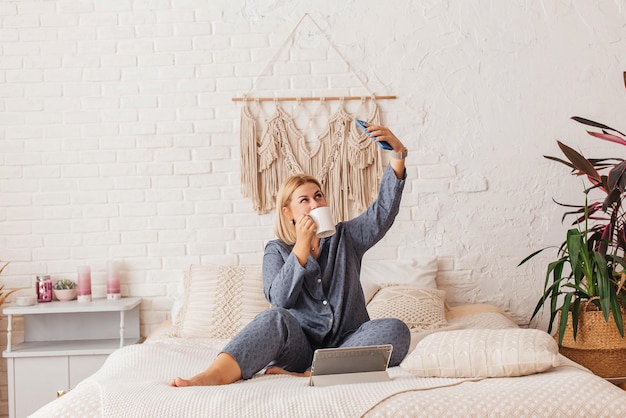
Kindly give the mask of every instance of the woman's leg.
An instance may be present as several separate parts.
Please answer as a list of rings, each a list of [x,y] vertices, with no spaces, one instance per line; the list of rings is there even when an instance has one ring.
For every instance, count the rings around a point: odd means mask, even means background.
[[[340,347],[351,347],[386,344],[391,344],[393,349],[389,364],[390,367],[399,365],[406,355],[410,345],[410,332],[406,324],[399,319],[391,318],[385,318],[366,322],[342,343]]]
[[[233,339],[223,350],[237,360],[240,365],[243,379],[248,379],[269,364],[294,372],[303,372],[311,365],[313,350],[306,336],[299,323],[287,310],[280,308],[272,308],[260,314]]]
[[[247,380],[271,362],[275,365],[288,371],[301,372],[305,371],[310,365],[312,357],[312,349],[299,323],[287,310],[279,308],[273,308],[259,314],[230,341],[207,369],[201,373],[189,379],[176,378],[171,382],[171,386],[215,385],[232,383],[242,378]]]
[[[237,362],[233,357],[226,353],[220,353],[209,367],[203,372],[188,379],[183,379],[179,377],[173,379],[170,383],[171,386],[181,387],[190,386],[208,386],[228,384],[241,379],[241,371]]]

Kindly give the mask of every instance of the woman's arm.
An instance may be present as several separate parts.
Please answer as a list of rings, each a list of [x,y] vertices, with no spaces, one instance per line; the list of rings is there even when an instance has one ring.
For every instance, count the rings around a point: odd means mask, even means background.
[[[267,299],[274,306],[280,307],[288,309],[293,307],[304,290],[304,284],[307,277],[316,277],[320,274],[319,269],[319,264],[312,259],[302,267],[296,254],[285,244],[284,248],[276,241],[272,241],[266,245],[263,261],[263,270],[264,292]]]
[[[358,217],[346,223],[347,228],[358,251],[362,254],[382,238],[392,225],[398,212],[405,178],[406,178],[405,159],[408,153],[406,148],[402,143],[387,127],[369,124],[366,131],[378,141],[387,141],[393,149],[390,160],[389,165],[395,176],[391,175],[388,168],[383,174],[376,201],[371,205]]]

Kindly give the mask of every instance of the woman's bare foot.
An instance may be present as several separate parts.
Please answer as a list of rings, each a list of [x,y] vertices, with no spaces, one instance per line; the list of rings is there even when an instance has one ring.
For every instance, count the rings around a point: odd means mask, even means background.
[[[209,386],[229,384],[241,379],[242,377],[241,370],[235,359],[230,355],[226,353],[220,353],[212,364],[204,371],[188,379],[177,377],[170,382],[170,386],[176,387],[199,386]]]
[[[170,386],[178,387],[197,386],[209,386],[227,384],[232,382],[225,382],[218,376],[216,376],[207,369],[207,370],[199,374],[188,379],[185,379],[178,377],[174,379],[170,382]]]
[[[302,373],[292,372],[286,371],[285,369],[275,366],[273,366],[268,368],[265,372],[265,374],[283,374],[295,376],[300,377],[309,377],[310,375],[310,371],[308,370]]]

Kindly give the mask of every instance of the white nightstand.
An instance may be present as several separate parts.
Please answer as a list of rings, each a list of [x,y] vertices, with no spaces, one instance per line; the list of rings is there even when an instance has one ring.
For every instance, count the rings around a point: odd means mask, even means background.
[[[61,302],[56,301],[41,303],[31,306],[12,306],[3,308],[3,313],[8,316],[7,347],[2,356],[7,358],[9,416],[19,418],[27,416],[45,404],[55,399],[59,390],[68,391],[79,382],[99,369],[109,354],[121,347],[140,341],[139,306],[142,298],[130,297],[117,300],[95,299],[91,302],[80,302],[75,301]],[[13,315],[24,315],[24,343],[12,345]]]

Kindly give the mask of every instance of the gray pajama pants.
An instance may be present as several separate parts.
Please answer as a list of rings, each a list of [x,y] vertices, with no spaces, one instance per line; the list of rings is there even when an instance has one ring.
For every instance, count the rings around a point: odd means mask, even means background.
[[[271,364],[293,372],[305,372],[311,365],[314,349],[299,323],[285,308],[271,308],[259,314],[245,327],[224,347],[223,352],[232,355],[239,365],[244,379],[249,379],[256,373]],[[396,318],[388,318],[369,321],[363,324],[342,342],[341,347],[348,347],[387,344],[391,344],[393,348],[389,366],[397,366],[403,360],[408,351],[410,343],[410,332],[406,324]]]

